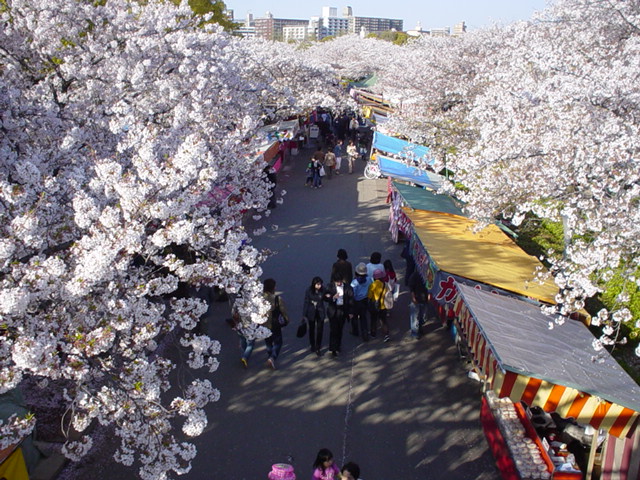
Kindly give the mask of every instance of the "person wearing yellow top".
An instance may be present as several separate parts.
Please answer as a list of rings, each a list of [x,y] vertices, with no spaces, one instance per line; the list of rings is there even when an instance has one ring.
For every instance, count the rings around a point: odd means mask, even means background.
[[[384,295],[386,287],[384,282],[385,274],[384,270],[378,269],[373,272],[373,278],[374,280],[369,287],[367,296],[368,296],[370,307],[370,331],[369,333],[371,337],[376,337],[378,322],[380,322],[382,326],[382,331],[384,335],[384,342],[388,342],[390,340],[388,324],[387,323],[387,312],[384,303]]]

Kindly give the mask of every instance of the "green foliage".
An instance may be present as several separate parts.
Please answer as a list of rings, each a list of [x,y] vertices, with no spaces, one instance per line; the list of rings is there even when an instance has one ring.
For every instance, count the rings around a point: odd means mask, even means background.
[[[605,283],[603,287],[604,291],[601,295],[601,300],[605,307],[612,310],[617,308],[617,300],[619,295],[624,292],[629,296],[628,307],[634,319],[640,319],[640,290],[635,282],[631,280],[627,274],[621,269],[615,273],[612,279]],[[640,340],[640,328],[637,328],[632,322],[628,322],[622,325],[621,333],[628,338],[630,342],[633,346],[637,345]],[[635,273],[636,279],[640,274],[640,268]]]
[[[226,14],[226,4],[220,0],[189,0],[189,6],[196,16],[202,16],[209,13],[213,14],[212,19],[207,23],[217,23],[223,27],[227,31],[231,31],[237,28],[238,24],[231,21]],[[170,0],[177,5],[181,0]]]
[[[541,219],[532,216],[526,219],[517,231],[518,235],[518,245],[530,255],[538,257],[542,256],[546,257],[549,255],[549,251],[553,251],[554,256],[562,255],[564,251],[564,232],[561,222],[555,222],[545,219]]]
[[[411,37],[407,34],[403,32],[393,31],[383,31],[385,32],[371,33],[366,36],[372,38],[376,38],[387,41],[391,42],[397,45],[403,45],[407,43]]]

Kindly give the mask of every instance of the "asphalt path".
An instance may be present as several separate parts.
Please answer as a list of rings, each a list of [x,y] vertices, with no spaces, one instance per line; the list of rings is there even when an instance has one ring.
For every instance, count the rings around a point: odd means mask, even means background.
[[[266,219],[250,220],[249,231],[265,226],[267,232],[254,240],[255,247],[272,249],[273,255],[263,264],[264,278],[273,277],[289,312],[292,324],[284,329],[284,345],[275,371],[268,368],[263,340],[258,342],[246,370],[241,365],[237,336],[224,321],[230,313],[226,302],[212,303],[205,323],[209,335],[221,342],[220,369],[208,377],[221,392],[221,400],[207,407],[209,423],[205,432],[194,441],[199,451],[190,473],[180,477],[189,480],[265,480],[273,463],[284,462],[294,465],[298,480],[311,478],[313,461],[319,448],[330,448],[338,465],[350,460],[359,463],[364,480],[497,480],[499,476],[479,423],[480,384],[468,378],[454,348],[451,336],[439,323],[429,323],[426,336],[417,341],[409,338],[408,294],[404,285],[404,261],[400,258],[401,246],[393,243],[388,231],[387,181],[363,179],[364,162],[357,161],[355,174],[349,175],[343,160],[342,175],[324,180],[322,189],[304,187],[305,167],[314,149],[307,147],[287,161],[278,176],[278,190],[286,190],[284,201]],[[376,250],[392,261],[400,277],[402,292],[390,316],[391,341],[383,344],[381,336],[366,343],[350,335],[346,325],[342,353],[337,359],[327,354],[319,358],[310,352],[308,338],[296,339],[295,331],[302,314],[303,293],[317,274],[327,282],[338,248],[345,248],[354,267]],[[136,478],[133,471],[114,466],[99,473],[99,478]],[[326,323],[323,343],[326,352],[329,329]]]

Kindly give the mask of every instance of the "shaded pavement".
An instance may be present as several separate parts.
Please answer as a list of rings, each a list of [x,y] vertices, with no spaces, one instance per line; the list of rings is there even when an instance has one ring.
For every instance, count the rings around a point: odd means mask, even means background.
[[[480,384],[468,379],[458,359],[450,334],[438,324],[428,324],[427,334],[419,341],[409,339],[408,303],[410,298],[404,286],[404,261],[400,259],[401,246],[393,243],[388,232],[387,180],[365,180],[362,174],[364,162],[358,161],[354,175],[345,174],[324,181],[323,188],[314,190],[304,186],[305,166],[314,149],[308,147],[287,161],[278,177],[278,190],[287,190],[284,200],[267,219],[251,220],[249,231],[265,226],[268,231],[254,240],[255,247],[272,249],[275,253],[264,265],[264,278],[273,277],[290,314],[291,325],[284,329],[284,343],[276,372],[267,368],[264,341],[258,341],[246,371],[241,365],[237,337],[223,319],[230,317],[227,303],[213,303],[206,318],[208,334],[222,343],[219,370],[208,377],[221,392],[221,399],[207,408],[209,424],[204,434],[194,440],[199,451],[190,473],[179,478],[191,480],[220,479],[241,480],[265,480],[273,462],[293,463],[298,479],[310,479],[316,452],[324,446],[332,450],[338,466],[349,460],[360,464],[364,480],[422,480],[457,479],[496,480],[500,478],[479,424]],[[354,266],[376,250],[394,263],[403,290],[390,316],[391,342],[384,344],[380,336],[365,344],[349,334],[346,324],[341,357],[326,355],[320,358],[310,352],[307,338],[297,339],[294,332],[301,317],[303,295],[313,276],[319,275],[327,282],[338,248],[346,249]],[[118,467],[101,472],[101,478],[136,478],[132,471]],[[329,329],[326,323],[323,344],[326,351]]]

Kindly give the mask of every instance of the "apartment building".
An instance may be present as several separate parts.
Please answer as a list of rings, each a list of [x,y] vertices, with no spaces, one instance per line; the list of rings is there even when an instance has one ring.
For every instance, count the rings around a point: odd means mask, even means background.
[[[284,33],[283,31],[284,27],[294,26],[299,27],[307,27],[309,23],[309,20],[286,19],[274,18],[272,12],[267,12],[263,18],[257,18],[254,20],[256,35],[271,40],[284,40]]]

